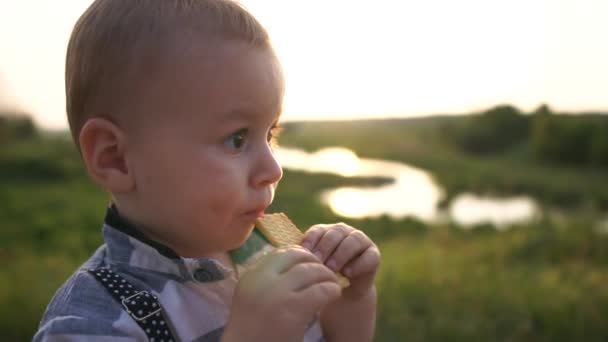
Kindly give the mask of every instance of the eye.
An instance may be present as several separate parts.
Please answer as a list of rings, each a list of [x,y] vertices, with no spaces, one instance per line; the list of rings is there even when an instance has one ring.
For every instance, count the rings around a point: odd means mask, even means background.
[[[239,151],[242,150],[245,145],[247,141],[247,136],[248,132],[247,129],[242,129],[240,130],[239,130],[227,137],[224,143],[227,146],[231,149]]]
[[[267,141],[274,147],[277,143],[278,138],[282,129],[278,124],[274,124],[270,129],[267,134]]]

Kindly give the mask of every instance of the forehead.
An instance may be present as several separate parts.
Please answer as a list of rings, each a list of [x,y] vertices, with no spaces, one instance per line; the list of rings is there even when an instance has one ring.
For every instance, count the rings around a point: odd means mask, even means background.
[[[152,112],[161,120],[214,123],[221,123],[232,120],[241,120],[254,114],[272,114],[277,116],[281,109],[284,89],[283,75],[278,61],[274,53],[270,48],[254,47],[244,42],[236,41],[225,41],[201,44],[190,44],[163,65],[150,83],[142,85],[148,89],[144,97],[148,99],[145,112],[149,116]]]
[[[205,100],[205,104],[211,109],[215,108],[220,115],[218,119],[229,119],[238,115],[243,108],[252,107],[266,111],[275,111],[280,109],[284,90],[284,82],[279,63],[272,50],[248,46],[244,43],[223,43],[220,48],[214,50],[211,56],[205,56],[200,58],[194,57],[193,64],[200,66],[199,72],[194,72],[201,77],[194,81],[193,95]]]

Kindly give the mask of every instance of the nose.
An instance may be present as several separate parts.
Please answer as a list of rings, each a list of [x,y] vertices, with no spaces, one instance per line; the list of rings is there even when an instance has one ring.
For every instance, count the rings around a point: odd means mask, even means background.
[[[281,167],[275,157],[271,146],[267,145],[258,152],[251,178],[252,186],[255,187],[263,187],[277,183],[283,177],[283,172]]]

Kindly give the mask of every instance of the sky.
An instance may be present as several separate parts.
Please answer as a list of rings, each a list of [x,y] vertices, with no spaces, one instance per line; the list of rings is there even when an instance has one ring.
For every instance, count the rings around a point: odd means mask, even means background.
[[[296,1],[274,0],[242,0],[244,4],[268,30],[285,71],[287,86],[284,103],[284,120],[411,116],[439,114],[459,114],[482,110],[498,104],[512,104],[528,112],[545,102],[557,111],[608,111],[608,0],[373,0],[318,0]],[[0,0],[0,103],[32,114],[39,125],[51,129],[66,128],[63,72],[66,47],[72,26],[92,0]]]

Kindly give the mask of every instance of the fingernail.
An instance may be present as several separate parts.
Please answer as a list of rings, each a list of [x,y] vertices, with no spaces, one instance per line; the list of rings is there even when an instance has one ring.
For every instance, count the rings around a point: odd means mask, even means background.
[[[321,260],[323,260],[321,252],[317,250],[317,252],[316,250],[313,254],[318,258]]]
[[[309,250],[311,249],[311,244],[308,242],[304,242],[303,244],[302,242],[302,247]]]
[[[337,271],[337,264],[335,260],[336,259],[331,258],[326,264],[328,268],[330,268],[333,272]]]

